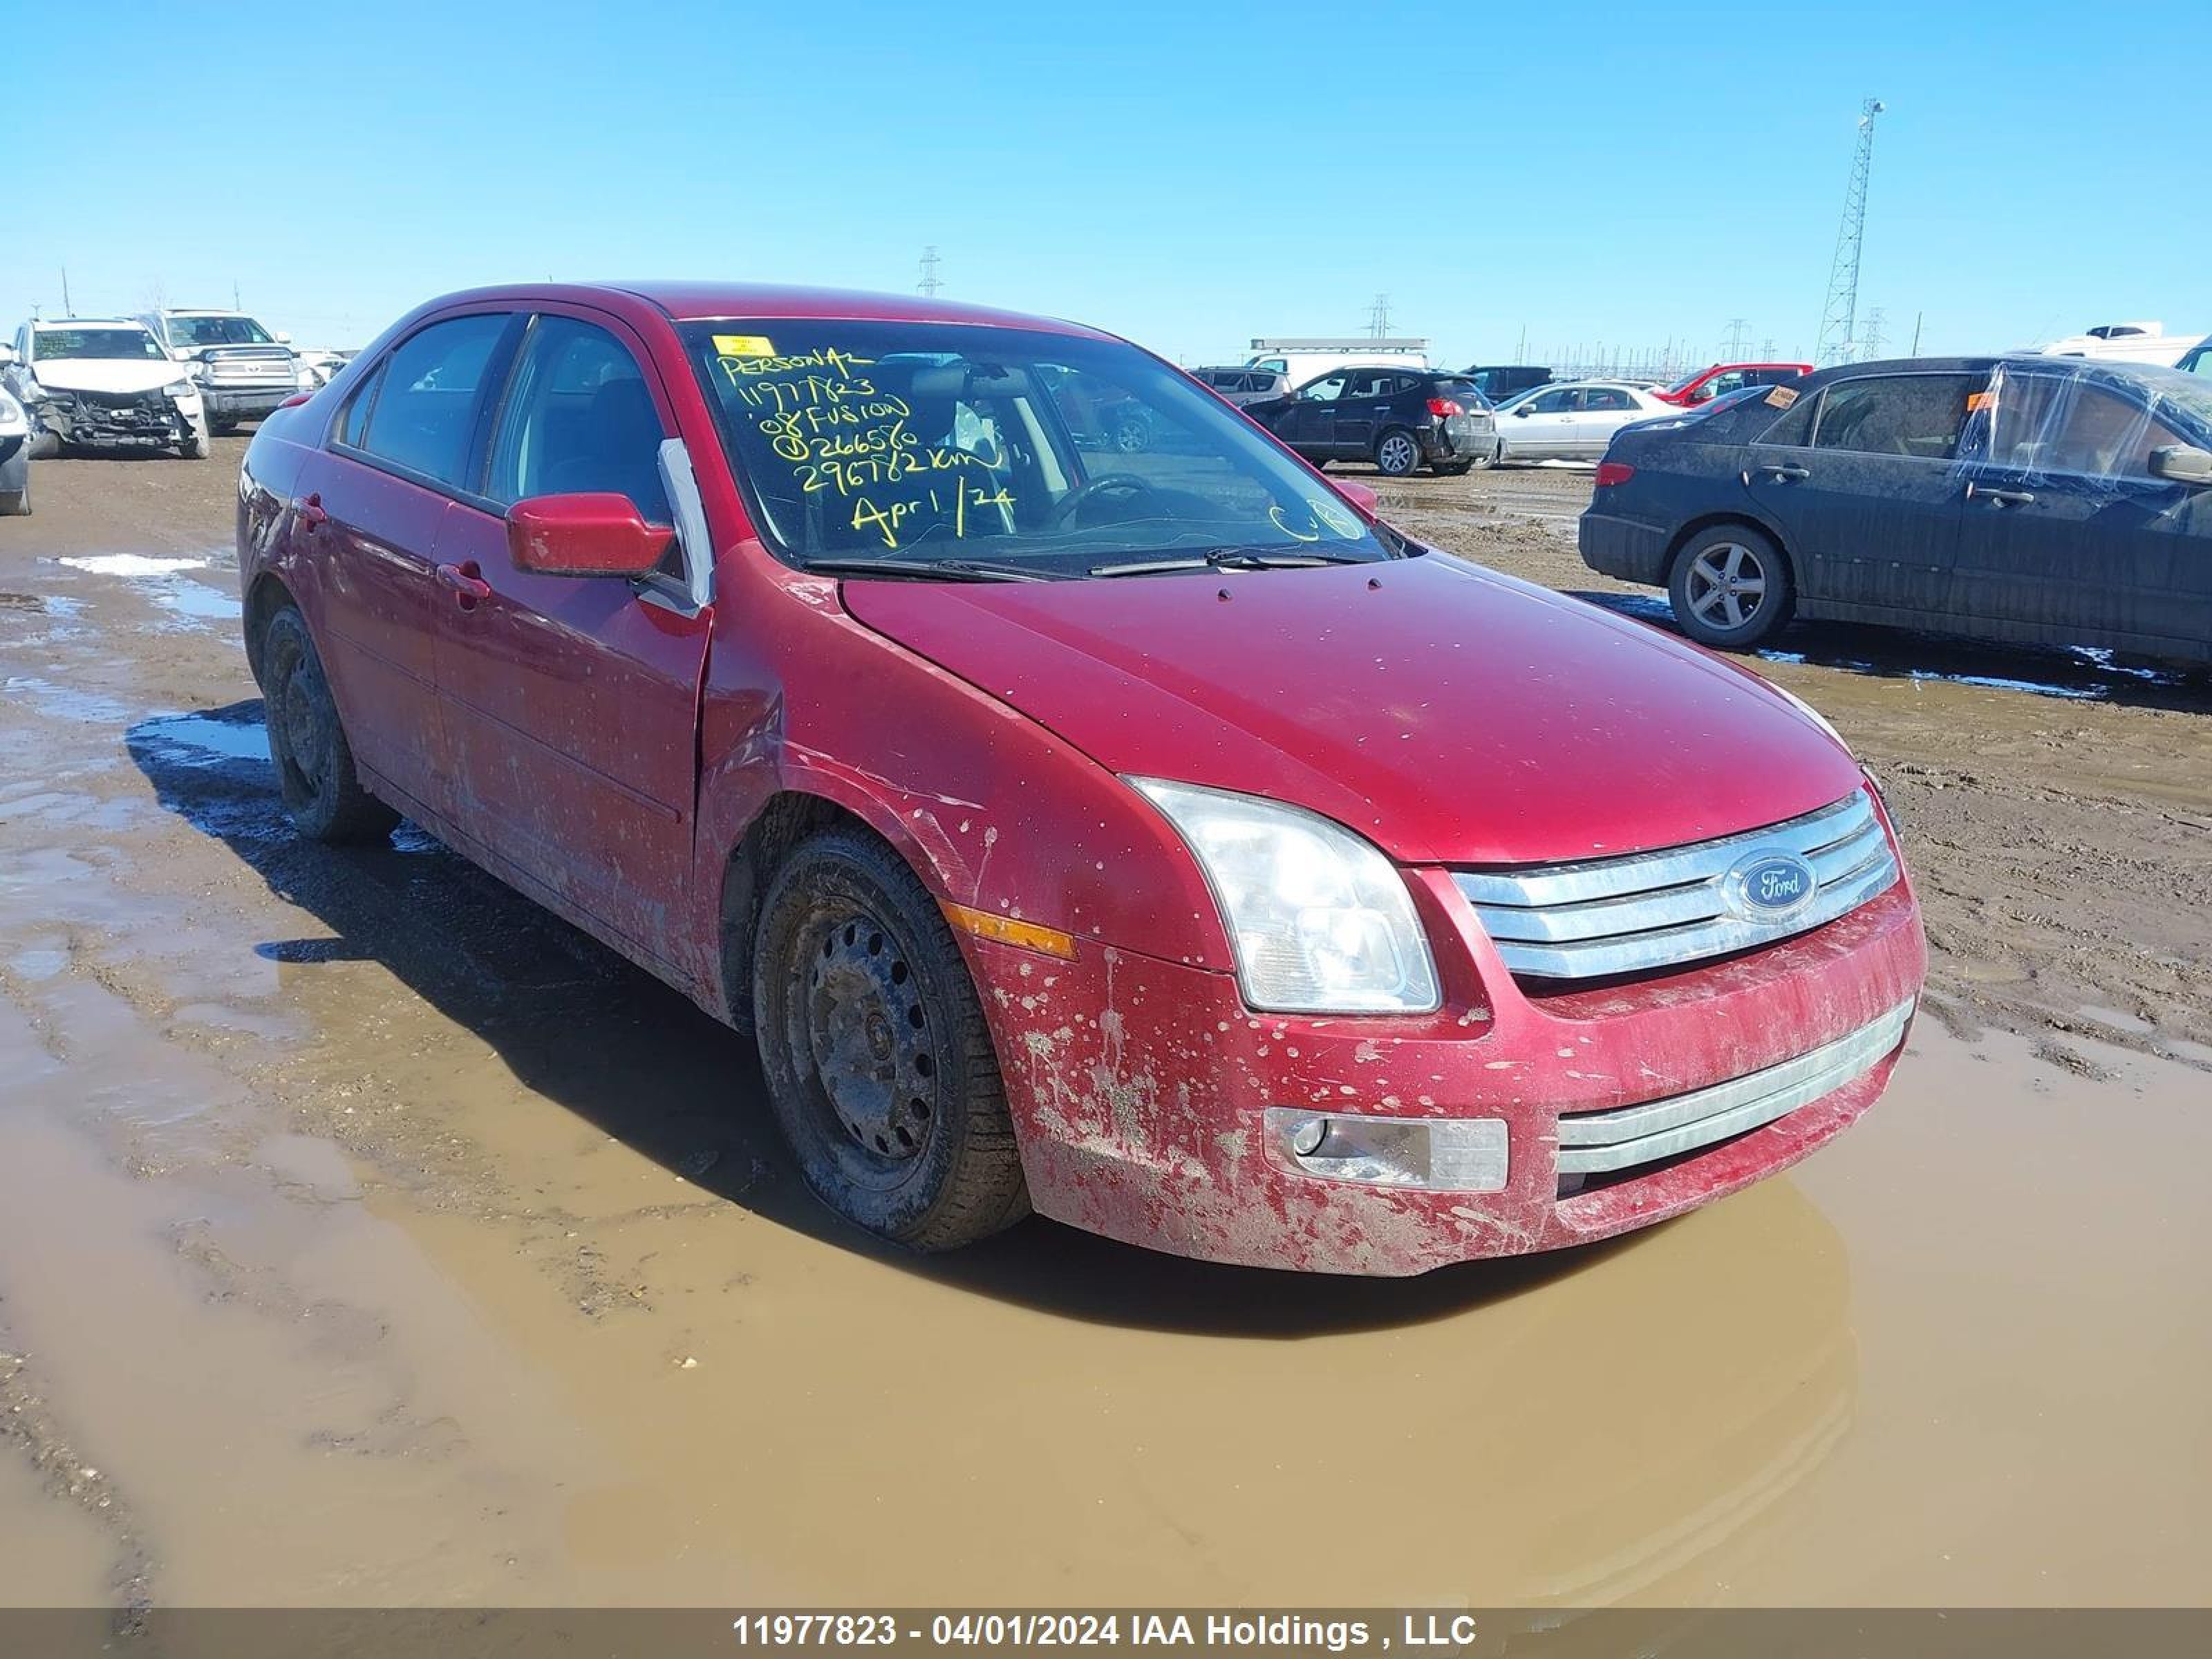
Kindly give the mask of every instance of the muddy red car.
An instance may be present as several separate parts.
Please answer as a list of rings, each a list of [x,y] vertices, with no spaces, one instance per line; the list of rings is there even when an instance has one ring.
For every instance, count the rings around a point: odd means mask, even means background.
[[[860,1226],[921,1249],[966,1243],[1035,1211],[1121,1240],[1222,1261],[1393,1274],[1594,1239],[1672,1216],[1784,1167],[1840,1131],[1878,1096],[1905,1042],[1925,969],[1917,908],[1878,790],[1818,715],[1750,673],[1656,631],[1428,550],[1376,520],[1367,493],[1322,477],[1173,368],[1105,333],[936,301],[757,288],[670,285],[477,290],[426,305],[258,434],[245,461],[238,525],[247,642],[285,803],[304,834],[335,842],[381,837],[402,815],[757,1037],[772,1108],[811,1188]],[[1155,440],[1137,454],[1085,441],[1084,410],[1139,406]]]

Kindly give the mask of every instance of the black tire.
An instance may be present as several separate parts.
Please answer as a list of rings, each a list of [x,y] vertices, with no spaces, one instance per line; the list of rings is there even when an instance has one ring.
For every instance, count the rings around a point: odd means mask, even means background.
[[[1386,429],[1376,440],[1373,458],[1377,469],[1387,477],[1410,477],[1420,469],[1422,459],[1419,441],[1408,431],[1401,428]]]
[[[951,930],[924,886],[896,853],[863,830],[825,830],[799,845],[779,867],[763,902],[753,954],[755,1024],[771,1107],[811,1188],[830,1207],[871,1232],[920,1251],[951,1249],[987,1237],[1028,1214],[1028,1200],[999,1067],[981,1007]]]
[[[289,605],[270,619],[263,639],[261,679],[264,692],[264,718],[270,754],[287,811],[301,835],[333,845],[372,842],[386,838],[398,822],[398,814],[363,788],[318,654],[303,617]]]
[[[238,423],[232,421],[217,420],[210,418],[210,428],[214,434],[224,436],[234,435],[238,428]]]
[[[1668,596],[1677,623],[1692,639],[1717,649],[1747,651],[1778,634],[1793,617],[1795,603],[1794,577],[1787,556],[1770,537],[1745,525],[1722,525],[1700,532],[1679,551],[1669,574]]]
[[[1436,464],[1432,469],[1437,476],[1453,477],[1463,477],[1471,471],[1474,464],[1472,460],[1457,462]]]
[[[211,443],[206,433],[201,430],[193,430],[179,444],[179,452],[183,459],[203,460],[209,459],[211,453]]]

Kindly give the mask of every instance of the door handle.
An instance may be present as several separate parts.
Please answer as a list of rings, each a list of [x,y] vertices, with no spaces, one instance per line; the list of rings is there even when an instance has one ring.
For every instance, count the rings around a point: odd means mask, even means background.
[[[319,527],[328,522],[329,515],[320,504],[319,493],[309,495],[305,500],[295,502],[294,510],[296,517],[302,525],[309,528]]]
[[[1970,482],[1966,487],[1966,497],[1969,500],[1984,500],[1994,507],[2001,508],[2008,506],[2024,506],[2034,504],[2036,497],[2033,492],[1984,488]]]
[[[1808,478],[1810,475],[1808,469],[1797,465],[1770,464],[1753,469],[1755,473],[1778,483],[1799,482]]]
[[[479,563],[472,560],[459,564],[439,564],[434,568],[438,580],[454,592],[457,604],[464,610],[472,609],[477,602],[491,598],[493,589],[482,579]]]

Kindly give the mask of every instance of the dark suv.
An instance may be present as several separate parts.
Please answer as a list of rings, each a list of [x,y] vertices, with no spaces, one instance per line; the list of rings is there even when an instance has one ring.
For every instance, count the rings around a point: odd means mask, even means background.
[[[1244,412],[1316,466],[1340,459],[1370,459],[1388,477],[1408,477],[1425,465],[1446,476],[1492,465],[1498,456],[1498,441],[1490,408],[1474,384],[1458,373],[1378,366],[1353,366],[1330,371],[1283,397],[1246,404]]]

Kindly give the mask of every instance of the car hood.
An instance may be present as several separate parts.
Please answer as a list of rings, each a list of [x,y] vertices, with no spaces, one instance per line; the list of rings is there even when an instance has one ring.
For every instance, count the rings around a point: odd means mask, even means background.
[[[1352,827],[1404,862],[1523,863],[1598,857],[1686,842],[1760,827],[1840,799],[1861,782],[1848,751],[1758,677],[1641,623],[1438,554],[1372,565],[1031,584],[848,580],[843,602],[856,619],[1016,708],[1115,772],[1188,781],[1291,802]]]
[[[127,393],[154,390],[186,379],[186,366],[171,360],[67,358],[39,362],[32,366],[33,377],[41,387],[56,391]]]

